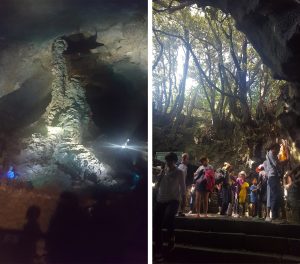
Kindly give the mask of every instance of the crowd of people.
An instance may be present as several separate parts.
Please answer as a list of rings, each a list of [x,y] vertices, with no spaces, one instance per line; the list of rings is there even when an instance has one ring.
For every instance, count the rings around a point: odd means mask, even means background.
[[[256,167],[249,175],[243,170],[237,173],[229,162],[224,162],[222,168],[214,169],[207,157],[203,157],[199,160],[200,164],[198,168],[193,174],[193,179],[192,183],[187,180],[189,157],[188,153],[183,153],[179,165],[176,153],[168,153],[165,157],[166,162],[157,177],[157,181],[154,190],[154,209],[153,214],[155,251],[160,257],[162,252],[162,226],[166,226],[168,231],[167,235],[168,245],[168,251],[174,247],[174,230],[175,216],[185,216],[189,214],[196,217],[207,217],[209,209],[209,201],[212,201],[212,196],[217,197],[218,214],[222,216],[241,217],[253,217],[267,221],[276,223],[280,223],[286,220],[286,199],[283,199],[288,191],[292,192],[292,179],[295,171],[287,170],[287,163],[288,159],[286,150],[282,149],[282,145],[276,143],[268,145],[265,161]],[[188,202],[190,208],[186,210]]]

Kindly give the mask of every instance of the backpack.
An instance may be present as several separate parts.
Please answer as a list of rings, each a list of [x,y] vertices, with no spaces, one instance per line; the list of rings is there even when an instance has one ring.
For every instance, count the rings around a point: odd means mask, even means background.
[[[215,184],[215,174],[214,170],[210,167],[206,169],[204,174],[206,181],[206,190],[211,192],[211,190],[212,192]]]
[[[218,169],[215,174],[215,184],[219,184],[223,182],[224,181],[226,172],[222,169]]]
[[[205,176],[204,169],[201,169],[198,174],[194,177],[193,182],[195,184],[200,184],[205,180]]]

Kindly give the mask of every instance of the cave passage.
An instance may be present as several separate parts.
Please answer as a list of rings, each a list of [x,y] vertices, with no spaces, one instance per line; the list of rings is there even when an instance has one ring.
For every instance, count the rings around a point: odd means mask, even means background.
[[[145,74],[133,66],[131,71],[122,74],[114,72],[109,66],[102,66],[100,71],[91,77],[91,83],[86,85],[87,100],[91,108],[93,120],[101,132],[110,138],[114,139],[120,138],[134,138],[145,141],[147,140],[147,99],[141,91],[144,91],[147,85],[144,80],[139,81],[136,77]]]

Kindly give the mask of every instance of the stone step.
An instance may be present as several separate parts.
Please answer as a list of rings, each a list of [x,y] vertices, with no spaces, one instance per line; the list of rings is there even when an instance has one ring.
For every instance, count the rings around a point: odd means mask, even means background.
[[[235,233],[213,232],[198,231],[192,230],[188,230],[176,229],[175,232],[176,240],[176,244],[199,247],[209,247],[218,249],[229,250],[244,250],[248,251],[275,254],[287,255],[296,256],[300,257],[300,239],[280,237],[265,236],[259,235],[251,235],[243,233]]]
[[[187,216],[185,217],[176,217],[175,221],[175,225],[176,229],[188,230],[203,231],[207,232],[236,233],[241,233],[249,235],[268,236],[274,237],[291,238],[300,239],[300,225],[290,224],[277,224],[266,222],[262,220],[255,220],[251,218],[243,219],[239,218],[223,217],[218,217],[198,218]]]
[[[207,247],[199,247],[177,244],[176,245],[173,251],[167,255],[164,263],[300,263],[300,257],[290,256],[291,255],[261,253],[243,250],[220,249]]]

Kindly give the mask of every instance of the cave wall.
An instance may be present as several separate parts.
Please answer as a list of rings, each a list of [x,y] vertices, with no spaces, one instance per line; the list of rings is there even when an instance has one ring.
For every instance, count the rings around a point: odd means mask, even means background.
[[[212,6],[220,9],[226,13],[230,13],[235,20],[237,29],[245,33],[262,58],[265,64],[272,69],[275,78],[286,80],[293,82],[299,82],[300,78],[298,71],[300,64],[300,47],[299,49],[300,33],[299,29],[300,21],[300,5],[297,1],[291,0],[277,0],[273,1],[257,0],[253,1],[247,0],[230,0],[220,1],[216,0],[204,1],[199,0],[194,2],[199,6]]]
[[[0,171],[4,172],[12,163],[23,180],[32,180],[35,187],[54,184],[62,188],[69,188],[71,184],[85,180],[106,188],[123,186],[124,180],[116,178],[108,163],[113,154],[103,160],[102,155],[103,150],[93,149],[99,142],[95,140],[105,132],[101,116],[109,116],[109,110],[116,106],[108,101],[114,98],[105,98],[106,92],[115,89],[114,93],[120,97],[120,101],[131,105],[130,112],[126,106],[118,113],[127,124],[135,122],[128,131],[138,130],[139,122],[147,121],[147,19],[146,4],[139,1],[90,1],[88,5],[82,0],[67,0],[57,1],[47,0],[37,1],[25,0],[21,1],[0,1],[0,124],[0,156],[1,160]],[[80,35],[104,45],[95,45],[84,50],[78,49],[70,53],[74,60],[70,63],[69,54],[63,50],[56,52],[61,44],[65,50],[62,40],[67,36],[75,36]],[[92,113],[90,104],[103,106],[107,101],[110,108],[100,108]],[[116,126],[117,132],[127,138],[124,132],[128,127]],[[89,84],[95,88],[90,96],[94,99],[87,98]],[[146,140],[147,127],[142,127],[143,138]],[[120,79],[112,88],[111,83],[115,77]],[[78,62],[79,72],[74,69],[74,61]],[[130,98],[127,97],[130,89]],[[88,136],[93,133],[93,138]]]

